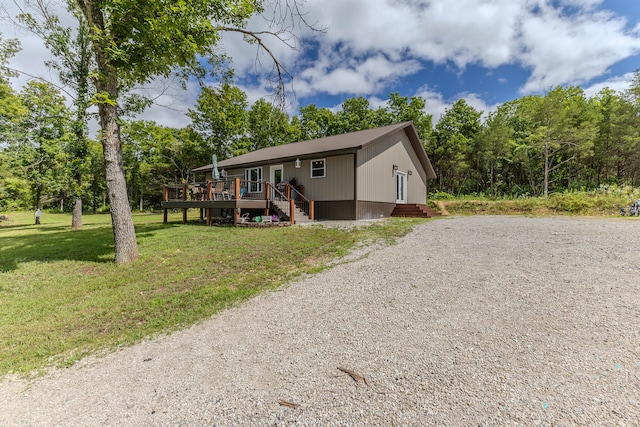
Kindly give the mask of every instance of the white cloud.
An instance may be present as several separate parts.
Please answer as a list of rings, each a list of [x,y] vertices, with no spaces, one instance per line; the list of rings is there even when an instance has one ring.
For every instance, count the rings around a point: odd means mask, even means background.
[[[463,72],[472,65],[492,70],[502,65],[523,66],[529,77],[519,90],[521,94],[543,91],[558,84],[591,84],[587,91],[604,86],[622,87],[629,78],[610,75],[613,64],[640,54],[640,25],[638,16],[625,18],[603,9],[608,4],[600,0],[308,0],[303,4],[307,21],[328,29],[324,35],[286,20],[287,26],[301,39],[287,38],[299,51],[272,37],[263,38],[273,53],[294,76],[293,87],[297,98],[290,97],[291,108],[297,111],[299,99],[326,95],[363,96],[373,103],[396,89],[398,84],[424,75],[433,64],[445,65],[448,73],[472,79]],[[220,48],[233,57],[239,85],[247,94],[250,102],[271,95],[267,79],[272,63],[268,55],[245,42],[239,33],[225,33]],[[422,87],[414,93],[427,99],[427,109],[436,122],[445,109],[459,97],[465,98],[475,108],[490,112],[495,106],[485,104],[482,96],[465,92],[462,80],[455,96],[438,81],[413,81],[411,87]],[[141,117],[172,126],[189,123],[184,112],[194,105],[200,88],[191,85],[188,91],[174,90],[159,99],[164,104],[171,104],[170,108],[153,107]],[[50,55],[37,38],[25,33],[15,33],[22,41],[23,51],[12,60],[13,66],[47,79],[56,79],[43,65]],[[269,24],[258,16],[249,21],[251,29],[266,30]],[[516,79],[496,73],[495,79],[506,89]],[[14,87],[19,88],[27,79],[23,77],[15,81]],[[3,37],[13,36],[7,27]],[[606,77],[607,83],[594,83]]]
[[[318,38],[317,60],[309,65],[301,55],[287,57],[299,71],[295,77],[305,79],[305,91],[334,94],[341,93],[344,87],[353,89],[350,93],[383,90],[399,78],[409,76],[423,67],[385,67],[387,72],[377,85],[363,73],[359,80],[356,74],[362,71],[352,65],[353,59],[382,55],[392,63],[405,64],[409,61],[425,61],[437,64],[455,64],[459,71],[471,64],[492,68],[508,64],[520,64],[530,70],[530,78],[521,89],[521,93],[540,91],[559,84],[580,84],[606,74],[615,63],[640,53],[640,24],[633,29],[627,28],[627,19],[596,8],[602,5],[602,0],[564,0],[553,3],[549,0],[431,0],[311,0],[306,3],[310,20],[329,25],[327,34]]]
[[[442,93],[433,90],[427,86],[423,86],[415,94],[415,96],[419,96],[425,99],[425,110],[427,113],[432,115],[432,121],[434,126],[438,122],[447,109],[451,107],[452,103],[445,101]]]
[[[392,61],[383,55],[379,54],[361,59],[357,58],[347,58],[325,51],[315,65],[304,70],[297,76],[296,91],[301,96],[309,95],[318,91],[334,95],[341,94],[364,95],[378,92],[400,78],[414,73],[420,69],[420,63],[414,60]]]
[[[531,76],[520,92],[525,93],[544,90],[553,86],[565,84],[580,84],[607,73],[609,67],[617,62],[640,52],[640,39],[625,32],[626,20],[613,17],[610,13],[600,12],[569,18],[560,15],[558,11],[547,8],[541,16],[531,16],[522,23],[522,36],[523,52],[520,60],[532,70]]]
[[[626,73],[625,75],[613,77],[609,79],[592,85],[584,88],[585,93],[587,97],[593,97],[597,95],[600,91],[606,88],[612,89],[617,92],[623,92],[631,87],[631,82],[634,76],[634,73]]]
[[[470,93],[459,93],[446,100],[441,92],[435,91],[428,86],[423,86],[416,92],[415,96],[419,96],[425,99],[425,112],[432,115],[433,119],[433,125],[435,126],[445,112],[452,107],[454,103],[460,99],[464,99],[468,105],[481,112],[484,119],[490,112],[494,111],[498,108],[499,104],[489,105],[478,94]]]

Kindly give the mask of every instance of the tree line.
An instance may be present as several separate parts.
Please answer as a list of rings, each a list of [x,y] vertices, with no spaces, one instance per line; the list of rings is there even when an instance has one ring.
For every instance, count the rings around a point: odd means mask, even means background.
[[[159,207],[161,184],[195,181],[193,169],[210,162],[213,154],[222,159],[267,147],[377,127],[410,120],[414,122],[437,174],[437,180],[430,184],[430,190],[458,195],[479,194],[503,196],[546,195],[550,192],[590,189],[609,183],[637,185],[640,181],[640,74],[636,72],[629,90],[621,93],[607,88],[589,99],[579,87],[557,87],[543,94],[525,96],[503,104],[485,116],[462,99],[454,103],[433,126],[432,117],[425,112],[426,102],[422,97],[407,97],[392,93],[383,107],[373,108],[364,97],[347,98],[336,112],[310,104],[299,109],[299,114],[290,116],[264,98],[250,104],[243,90],[227,81],[215,87],[204,85],[193,109],[187,112],[193,124],[181,129],[166,127],[151,121],[121,120],[122,157],[130,206],[141,210]],[[104,159],[99,141],[89,140],[80,156],[74,133],[74,117],[60,91],[48,83],[31,81],[18,93],[14,92],[6,79],[0,82],[0,112],[2,143],[0,147],[0,210],[28,209],[38,205],[70,211],[75,193],[85,200],[85,209],[96,211],[108,207]]]
[[[160,77],[175,77],[184,85],[191,77],[201,81],[209,74],[215,77],[231,74],[228,57],[218,47],[223,33],[241,34],[246,42],[256,47],[257,54],[264,54],[271,60],[272,72],[266,80],[275,83],[276,93],[282,100],[286,70],[270,48],[271,41],[295,48],[297,37],[293,30],[305,27],[315,32],[324,32],[306,21],[302,0],[219,0],[214,3],[204,0],[173,3],[168,7],[165,1],[108,0],[66,0],[59,3],[36,0],[15,4],[19,12],[14,18],[2,7],[2,21],[9,21],[39,37],[53,56],[45,63],[54,71],[71,99],[74,111],[72,140],[62,143],[70,155],[66,159],[74,170],[75,190],[73,196],[72,229],[82,229],[82,164],[88,156],[90,145],[87,135],[87,117],[90,106],[96,108],[99,121],[106,190],[108,194],[114,241],[114,259],[117,264],[132,262],[139,257],[123,161],[123,144],[120,131],[121,121],[127,112],[141,112],[152,100],[131,91]],[[32,77],[27,70],[13,70],[8,65],[8,58],[18,50],[18,41],[3,39],[0,34],[0,78],[7,97],[5,78],[20,73]],[[15,136],[21,133],[11,132],[13,112],[7,111],[7,121],[3,117],[2,129],[7,135]],[[39,139],[30,142],[41,155],[37,162],[24,166],[31,170],[45,162]],[[252,29],[251,17],[268,25],[268,29]],[[35,198],[36,207],[40,207],[42,185],[38,184]],[[15,145],[11,139],[1,143],[0,147]],[[36,179],[40,180],[43,170],[39,170]]]
[[[388,105],[374,110],[364,98],[346,99],[338,112],[312,105],[301,108],[298,116],[289,117],[264,99],[249,106],[244,93],[229,82],[233,73],[227,56],[218,48],[222,33],[236,33],[271,60],[272,70],[267,79],[274,83],[277,105],[282,105],[287,71],[268,45],[273,41],[295,49],[296,29],[305,27],[321,34],[324,30],[306,22],[303,0],[233,0],[176,2],[169,7],[163,1],[107,0],[69,0],[58,4],[37,0],[19,4],[14,23],[40,37],[52,55],[46,63],[56,74],[69,101],[69,108],[57,88],[43,81],[30,82],[20,93],[14,93],[7,81],[17,73],[6,64],[19,47],[17,41],[0,38],[0,209],[60,205],[60,209],[73,205],[72,229],[82,228],[83,198],[95,209],[101,197],[112,217],[115,263],[128,263],[139,257],[131,209],[134,204],[154,206],[153,196],[149,194],[160,181],[189,180],[191,170],[215,154],[222,158],[267,146],[379,126],[400,121],[413,120],[438,173],[438,180],[430,189],[454,193],[487,192],[494,194],[543,194],[564,189],[594,186],[601,182],[636,183],[638,179],[637,119],[639,83],[637,73],[628,93],[605,91],[589,100],[578,87],[557,88],[539,96],[529,96],[507,103],[486,118],[461,100],[448,109],[433,128],[423,99],[390,94]],[[204,87],[195,108],[188,112],[194,124],[187,129],[168,129],[151,122],[128,121],[152,102],[132,90],[159,78],[176,77],[183,84],[194,78]],[[87,136],[87,121],[91,107],[97,110],[99,146]],[[216,78],[220,86],[206,87],[203,81],[208,74]],[[268,30],[250,28],[259,21],[267,24]]]

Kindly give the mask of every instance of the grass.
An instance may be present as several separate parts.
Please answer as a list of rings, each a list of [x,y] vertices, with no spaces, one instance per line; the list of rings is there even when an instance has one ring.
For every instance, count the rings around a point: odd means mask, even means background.
[[[179,223],[182,214],[171,215],[169,224],[163,224],[160,214],[135,214],[134,218],[140,253],[139,261],[117,267],[113,262],[113,238],[109,215],[84,215],[82,231],[71,231],[71,215],[44,213],[41,226],[33,225],[33,213],[9,213],[10,220],[0,223],[0,376],[10,373],[37,374],[52,366],[67,366],[88,355],[135,343],[146,337],[186,327],[266,290],[274,289],[301,274],[319,272],[330,261],[347,253],[352,246],[372,241],[393,242],[410,231],[421,220],[393,219],[380,224],[348,230],[318,227],[248,228],[218,227]]]
[[[628,205],[637,198],[640,191],[635,194],[625,194],[616,192],[595,191],[591,192],[572,192],[552,194],[548,197],[529,197],[494,199],[483,197],[476,197],[444,198],[431,200],[432,205],[437,208],[446,210],[450,215],[529,215],[538,216],[561,215],[600,216],[620,216],[620,209]]]

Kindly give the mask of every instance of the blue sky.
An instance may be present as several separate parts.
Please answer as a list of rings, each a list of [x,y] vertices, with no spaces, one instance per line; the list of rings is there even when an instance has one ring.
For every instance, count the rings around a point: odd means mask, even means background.
[[[634,70],[640,68],[640,2],[632,0],[430,0],[309,0],[304,4],[308,12],[307,20],[328,27],[325,34],[305,35],[297,52],[281,52],[287,66],[294,76],[293,86],[296,96],[291,108],[312,103],[320,107],[337,108],[346,97],[363,96],[375,106],[381,105],[392,91],[405,96],[421,95],[427,100],[427,109],[437,120],[444,109],[461,97],[477,108],[488,112],[501,103],[530,93],[541,93],[558,85],[580,85],[592,96],[605,85],[620,90],[624,89]],[[256,73],[240,59],[236,65],[249,93],[260,97],[260,87],[251,87],[249,81]],[[229,52],[243,51],[236,40],[226,40]]]
[[[305,20],[327,29],[321,35],[301,26],[293,26],[295,51],[275,39],[265,40],[294,77],[289,86],[289,112],[294,115],[301,106],[312,104],[337,110],[344,99],[356,96],[366,97],[373,107],[383,106],[390,93],[397,92],[404,96],[421,96],[427,100],[427,112],[434,115],[434,124],[446,108],[462,97],[478,110],[491,111],[501,103],[527,94],[541,93],[557,85],[579,85],[591,96],[607,85],[616,90],[626,89],[633,71],[640,68],[640,2],[633,0],[308,0],[301,4],[307,13]],[[243,88],[252,102],[270,94],[266,78],[269,61],[264,55],[257,54],[265,68],[256,67],[256,49],[232,34],[225,36],[221,47],[233,58],[237,76],[236,83]],[[177,86],[158,81],[156,87],[149,88],[150,93],[165,89],[156,106],[141,116],[169,126],[183,126],[189,123],[184,113],[194,105],[199,86],[193,82],[185,92]],[[33,57],[48,59],[46,54],[28,34],[17,34],[23,42],[24,51],[14,59],[14,66],[38,72]],[[264,19],[257,17],[250,22],[251,29],[265,29]],[[50,77],[42,66],[40,74]],[[6,32],[4,36],[17,36]]]

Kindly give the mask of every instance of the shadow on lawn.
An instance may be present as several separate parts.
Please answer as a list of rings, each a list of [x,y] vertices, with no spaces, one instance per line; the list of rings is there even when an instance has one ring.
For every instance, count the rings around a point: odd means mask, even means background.
[[[61,226],[39,227],[30,234],[17,236],[2,236],[2,249],[0,249],[0,272],[7,272],[17,269],[20,263],[35,261],[45,262],[65,260],[104,263],[113,262],[114,252],[113,230],[109,225],[79,230],[72,230],[67,226]],[[172,227],[176,225],[159,223],[161,224],[152,224],[136,225],[136,235],[138,242],[153,235],[154,231]]]

